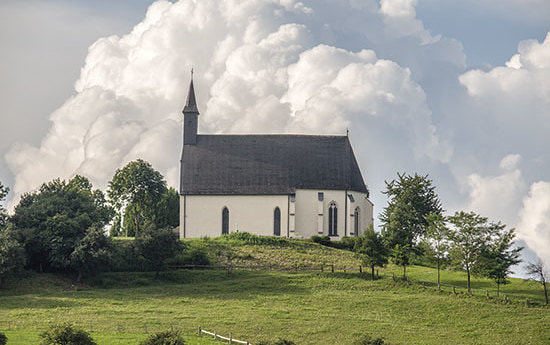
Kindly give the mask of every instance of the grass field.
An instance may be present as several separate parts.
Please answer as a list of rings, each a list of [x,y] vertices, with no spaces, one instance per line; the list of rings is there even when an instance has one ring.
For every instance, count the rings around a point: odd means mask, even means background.
[[[522,299],[505,306],[500,298],[485,299],[484,293],[470,296],[464,294],[438,293],[432,286],[425,289],[417,284],[410,285],[387,278],[392,270],[399,274],[399,268],[389,267],[384,271],[386,278],[372,281],[356,273],[300,272],[267,271],[177,270],[163,273],[160,280],[154,280],[154,273],[107,273],[88,281],[87,285],[76,286],[67,278],[46,274],[33,274],[20,281],[12,281],[6,290],[0,291],[0,329],[6,330],[9,322],[11,330],[6,332],[10,345],[37,344],[37,334],[53,323],[70,322],[88,330],[93,327],[92,335],[100,345],[136,344],[145,337],[144,324],[150,331],[165,330],[173,327],[182,331],[190,344],[221,344],[208,338],[193,336],[198,326],[256,344],[259,340],[273,340],[281,337],[293,340],[298,344],[352,344],[362,333],[383,338],[391,344],[550,344],[550,309],[546,307],[527,307]],[[292,267],[297,263],[333,263],[338,265],[358,263],[352,253],[301,241],[283,245],[255,245],[196,240],[190,245],[209,246],[215,260],[245,263],[277,262],[278,267]],[[532,282],[514,281],[502,290],[542,300],[542,288]],[[435,272],[432,268],[412,267],[408,270],[412,280],[435,280]],[[462,272],[444,271],[443,282],[459,285],[465,280]],[[474,286],[484,291],[491,281],[475,279]]]

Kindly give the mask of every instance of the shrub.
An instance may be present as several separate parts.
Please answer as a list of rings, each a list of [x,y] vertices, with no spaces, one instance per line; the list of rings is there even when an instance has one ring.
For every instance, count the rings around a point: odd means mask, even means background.
[[[366,334],[364,335],[356,341],[355,340],[354,345],[390,345],[387,343],[385,343],[383,339],[379,338],[373,338],[369,335]]]
[[[87,332],[76,328],[69,324],[65,324],[61,325],[57,325],[50,328],[51,329],[40,334],[41,339],[40,345],[97,345]]]
[[[184,258],[183,257],[184,264],[199,265],[210,265],[211,263],[210,259],[205,249],[203,248],[195,248],[197,247],[189,249],[189,251],[185,253]]]
[[[252,234],[245,232],[233,232],[233,233],[221,236],[224,239],[248,244],[269,245],[287,246],[289,243],[288,239],[274,236],[260,236]]]
[[[160,332],[153,334],[140,343],[140,345],[185,345],[185,340],[183,339],[178,331],[163,331],[165,332]]]
[[[261,341],[256,345],[297,345],[294,342],[286,339],[281,338],[276,341],[272,343],[268,341]]]
[[[328,246],[332,246],[331,240],[330,237],[325,235],[323,236],[322,236],[315,235],[310,238],[312,242],[322,244],[320,245]]]
[[[7,338],[5,334],[1,332],[0,333],[0,345],[6,345],[7,341]]]

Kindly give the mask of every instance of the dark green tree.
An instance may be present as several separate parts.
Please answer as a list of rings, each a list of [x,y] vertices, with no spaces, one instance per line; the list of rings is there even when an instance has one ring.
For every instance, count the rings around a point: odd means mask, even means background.
[[[375,280],[375,267],[384,267],[388,262],[389,252],[385,244],[381,235],[375,231],[372,226],[366,230],[364,234],[357,238],[354,248],[354,251],[359,254],[364,265],[371,268],[371,275],[373,280]]]
[[[471,294],[471,273],[476,270],[476,265],[480,264],[481,255],[491,243],[492,226],[488,222],[487,218],[480,216],[473,212],[468,213],[461,211],[455,213],[455,215],[447,217],[452,226],[449,232],[449,237],[451,245],[450,249],[451,261],[456,266],[466,270],[467,276],[467,285],[468,293]]]
[[[40,345],[97,345],[96,343],[86,331],[76,328],[69,324],[64,324],[62,325],[57,325],[52,327],[47,331],[40,334],[41,342],[40,340]]]
[[[76,176],[68,182],[58,179],[42,185],[36,192],[23,195],[22,199],[16,207],[15,212],[11,219],[15,230],[24,246],[31,267],[38,268],[48,267],[65,271],[71,268],[71,255],[86,234],[87,229],[93,226],[103,228],[111,219],[113,215],[113,210],[107,203],[102,192],[93,189],[91,184],[85,177]]]
[[[70,259],[72,268],[77,271],[78,275],[76,281],[81,283],[81,279],[84,273],[91,273],[100,271],[110,264],[114,251],[112,240],[106,236],[104,230],[96,227],[92,227],[87,230],[85,235],[71,254]]]
[[[508,284],[508,275],[512,273],[511,266],[521,263],[520,253],[523,248],[519,247],[513,248],[515,235],[515,229],[505,229],[505,226],[499,223],[491,223],[488,230],[490,233],[491,241],[483,250],[480,254],[479,263],[474,267],[477,274],[493,279],[497,285],[497,296],[499,296],[500,284]]]
[[[403,267],[403,279],[406,280],[406,268],[410,263],[411,257],[413,253],[413,250],[409,244],[402,245],[396,244],[391,252],[392,257],[395,264]]]
[[[6,345],[7,343],[7,338],[4,333],[0,332],[0,345]]]
[[[132,219],[136,237],[139,233],[147,218],[152,220],[155,215],[157,205],[162,198],[163,194],[167,191],[166,183],[162,175],[152,167],[150,163],[140,159],[129,163],[123,168],[116,171],[112,179],[109,183],[108,196],[120,215],[124,215]],[[128,226],[125,231],[127,237],[128,235]]]
[[[174,188],[170,187],[171,188],[166,189],[162,195],[160,200],[155,208],[155,212],[153,221],[157,228],[170,227],[174,228],[179,225],[179,201],[180,195]]]
[[[540,259],[535,263],[530,263],[526,266],[527,272],[531,277],[540,282],[543,286],[545,297],[545,301],[547,306],[549,304],[548,291],[547,289],[548,277],[547,271],[545,266]]]
[[[442,215],[436,214],[430,214],[427,218],[428,224],[426,231],[425,242],[428,249],[425,255],[429,257],[430,261],[434,261],[437,267],[437,278],[438,292],[441,289],[440,276],[441,265],[448,261],[448,253],[449,245],[448,241],[449,231],[445,223],[445,219]]]
[[[159,272],[165,268],[166,260],[173,257],[183,249],[178,234],[174,233],[172,228],[168,228],[156,229],[152,227],[145,227],[141,234],[136,237],[135,243],[135,247],[138,254],[145,258],[155,272],[155,277],[159,278]]]
[[[387,195],[389,199],[388,204],[380,215],[385,237],[392,248],[398,244],[402,246],[407,245],[414,247],[417,240],[425,234],[425,230],[428,225],[427,217],[431,214],[441,215],[443,211],[440,200],[431,181],[427,176],[398,174],[398,178],[386,183],[386,191],[382,193]]]
[[[2,202],[3,204],[5,198],[9,192],[9,188],[3,186],[1,182],[0,183],[0,229],[4,227],[6,224],[7,218],[8,218],[6,210],[2,205]]]
[[[2,288],[3,280],[11,274],[15,273],[23,269],[25,262],[25,256],[24,249],[16,239],[11,226],[0,228],[0,288]]]

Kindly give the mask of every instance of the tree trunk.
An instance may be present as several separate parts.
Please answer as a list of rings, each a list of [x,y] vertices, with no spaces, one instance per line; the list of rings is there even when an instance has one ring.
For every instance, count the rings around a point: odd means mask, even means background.
[[[375,266],[373,264],[371,267],[371,273],[373,282],[375,279],[375,272],[374,274],[375,270]]]
[[[155,279],[159,279],[159,271],[161,271],[157,269],[155,273]]]
[[[472,295],[471,294],[471,290],[470,279],[470,271],[469,266],[466,266],[467,274],[467,286],[468,294]]]
[[[545,294],[545,298],[546,304],[547,305],[549,304],[548,295],[547,289],[546,282],[545,280],[542,281],[543,285]]]
[[[80,283],[82,278],[82,271],[83,270],[79,269],[76,281],[78,283]]]
[[[439,278],[439,272],[441,265],[438,259],[437,264],[437,291],[441,291],[441,280]]]
[[[43,273],[43,267],[42,263],[39,263],[39,272],[42,273]]]
[[[500,283],[501,282],[497,281],[497,297],[499,297],[499,291]]]
[[[137,237],[139,232],[139,217],[136,213],[135,220],[135,227],[136,225],[135,233],[135,237]]]
[[[0,276],[0,290],[2,287],[2,276]]]
[[[407,265],[403,264],[403,279],[406,280],[406,266]]]

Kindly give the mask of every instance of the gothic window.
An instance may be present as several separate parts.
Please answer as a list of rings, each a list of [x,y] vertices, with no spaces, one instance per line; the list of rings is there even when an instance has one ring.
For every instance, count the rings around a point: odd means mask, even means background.
[[[227,207],[224,207],[222,213],[222,234],[229,234],[229,211]]]
[[[274,236],[280,236],[281,232],[281,215],[279,207],[276,207],[274,211]]]
[[[354,213],[354,235],[358,236],[359,235],[360,221],[360,211],[359,207],[356,207]]]
[[[329,236],[338,236],[337,230],[338,220],[338,215],[336,203],[334,201],[329,204],[328,220],[329,222]]]

